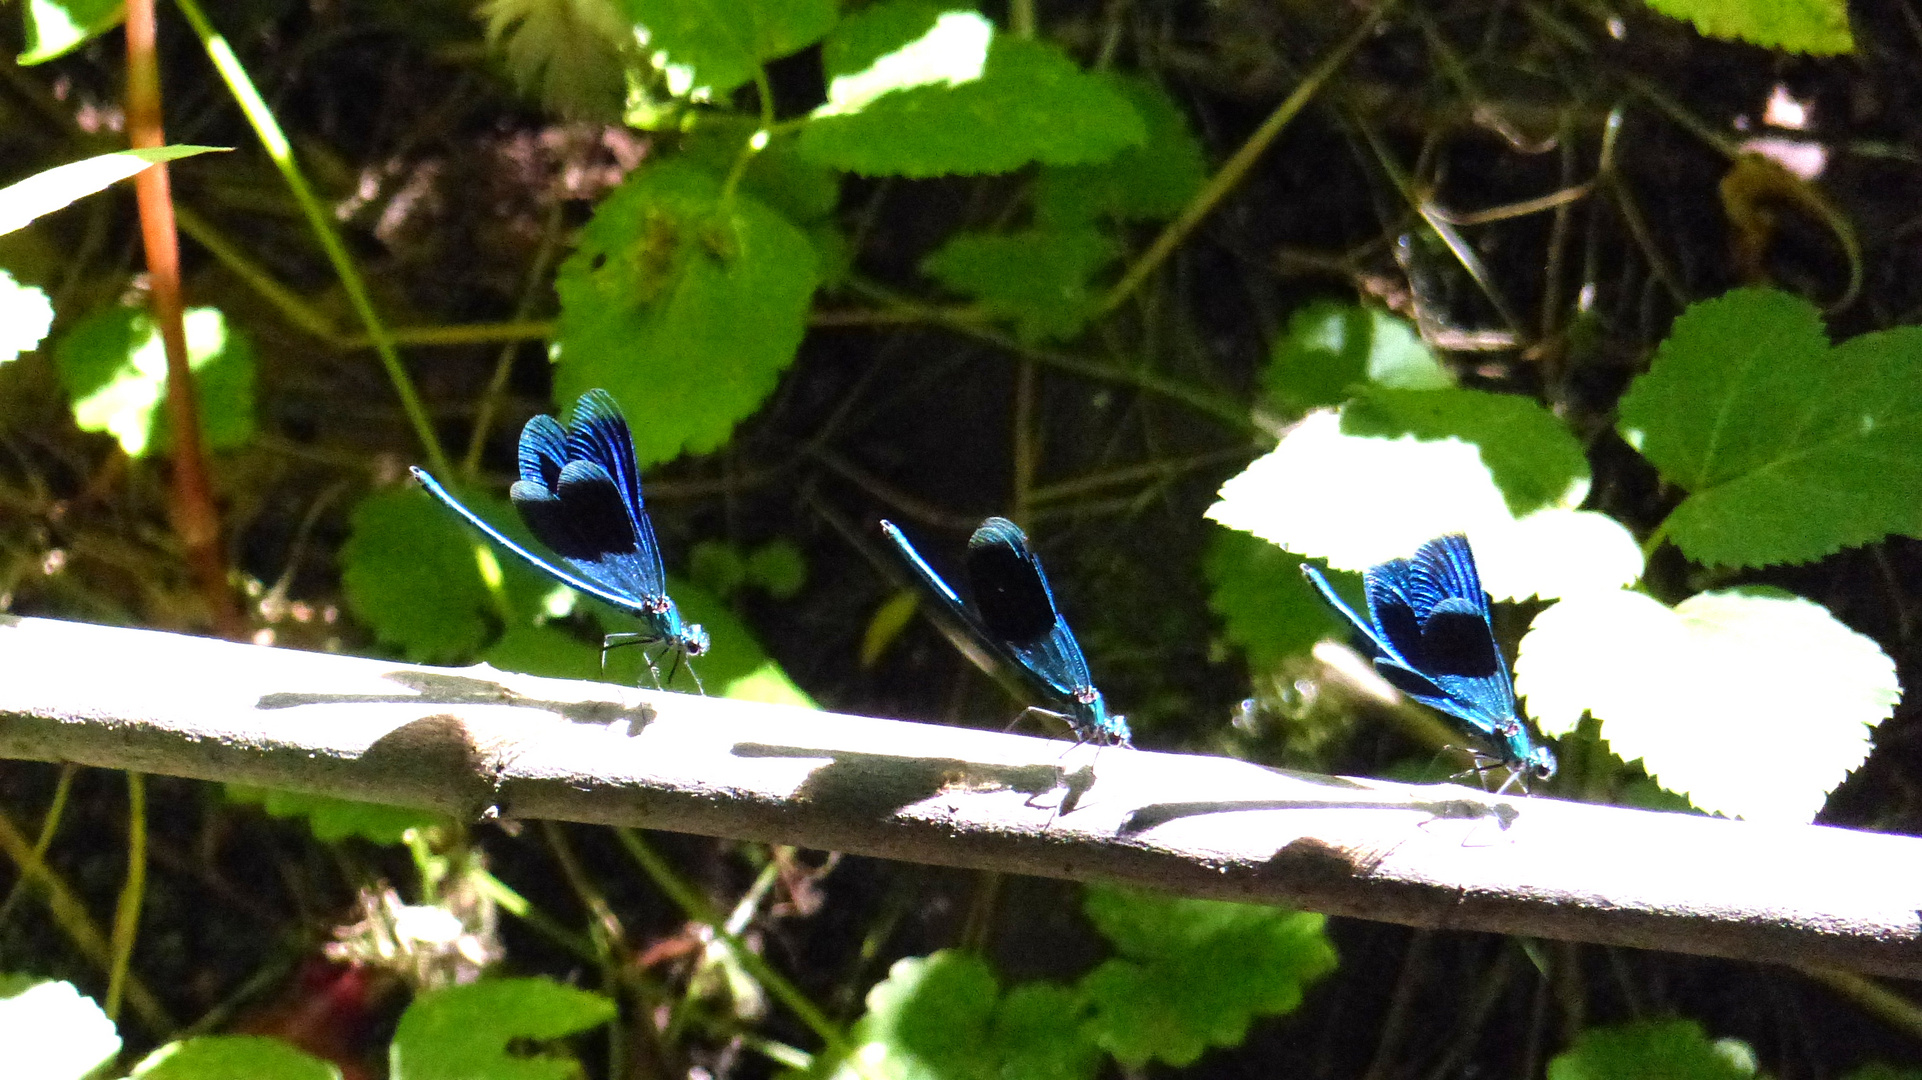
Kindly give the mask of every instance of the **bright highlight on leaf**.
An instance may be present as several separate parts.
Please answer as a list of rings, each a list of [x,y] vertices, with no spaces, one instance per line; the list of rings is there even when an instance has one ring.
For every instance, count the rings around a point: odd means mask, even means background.
[[[81,430],[110,433],[130,457],[140,458],[168,447],[170,427],[164,408],[167,372],[164,344],[146,311],[117,305],[84,317],[55,347],[56,367],[72,403],[75,420]],[[209,448],[217,450],[243,446],[253,437],[253,350],[244,336],[228,327],[224,315],[216,308],[193,308],[184,313],[184,328],[200,411],[201,431]]]
[[[1820,810],[1828,793],[1868,756],[1872,728],[1890,715],[1901,694],[1893,663],[1872,640],[1845,627],[1818,604],[1774,590],[1733,590],[1692,596],[1672,610],[1644,595],[1625,591],[1588,593],[1570,597],[1541,613],[1519,645],[1516,685],[1543,731],[1553,736],[1571,731],[1586,710],[1602,722],[1602,735],[1623,759],[1641,759],[1651,776],[1706,810],[1757,820],[1808,822]]]
[[[1454,378],[1406,321],[1380,309],[1318,301],[1298,309],[1291,315],[1286,332],[1273,343],[1263,381],[1265,389],[1280,406],[1294,412],[1342,403],[1358,388],[1368,384],[1408,390],[1433,390],[1454,387]]]
[[[23,975],[0,975],[0,1047],[5,1047],[7,1075],[49,1080],[81,1080],[119,1053],[122,1043],[113,1023],[93,1000],[81,994],[70,982],[42,980]]]
[[[794,53],[822,39],[836,23],[836,0],[619,0],[634,27],[635,36],[657,66],[669,71],[671,93],[700,100],[716,100],[753,79],[759,64]]]
[[[790,221],[742,191],[723,198],[721,180],[696,166],[674,162],[644,168],[604,201],[584,230],[579,248],[560,268],[556,283],[560,304],[554,395],[566,402],[597,386],[611,391],[629,418],[640,466],[719,447],[774,389],[780,373],[792,360],[804,333],[807,310],[817,282],[817,258],[806,236]]]
[[[25,7],[26,48],[16,60],[23,66],[30,66],[60,57],[116,26],[124,19],[124,0],[27,0]]]
[[[22,353],[37,348],[51,327],[54,316],[52,304],[44,292],[37,287],[20,284],[5,269],[0,269],[0,365],[15,359]]]
[[[1567,501],[1516,519],[1475,445],[1455,438],[1426,441],[1407,436],[1391,439],[1344,434],[1341,416],[1325,410],[1309,414],[1271,451],[1225,484],[1207,516],[1231,528],[1250,532],[1302,556],[1326,558],[1331,567],[1355,571],[1410,553],[1427,540],[1451,532],[1465,532],[1474,548],[1485,588],[1498,599],[1549,598],[1623,586],[1638,579],[1643,568],[1639,549],[1626,529],[1604,515],[1570,509]],[[1561,547],[1542,547],[1541,540],[1551,537]]]
[[[208,152],[223,152],[229,148],[185,145],[120,151],[100,155],[43,171],[0,190],[0,234],[11,232],[46,214],[62,208],[79,199],[143,171],[155,163],[175,160]]]
[[[920,86],[941,85],[952,87],[977,80],[983,75],[994,27],[985,17],[974,11],[943,11],[924,35],[878,58],[864,70],[835,77],[829,85],[826,103],[814,112],[817,117],[857,113],[885,94]]]
[[[1922,537],[1922,357],[1922,328],[1906,327],[1866,334],[1831,349],[1817,310],[1804,300],[1774,290],[1742,289],[1693,305],[1677,320],[1646,374],[1635,381],[1619,407],[1621,433],[1673,483],[1690,493],[1663,524],[1669,537],[1691,559],[1710,565],[1753,566],[1805,562],[1894,533]]]
[[[1075,165],[1106,161],[1146,138],[1146,127],[1127,97],[1109,81],[1083,71],[1061,49],[1044,41],[993,34],[983,43],[980,31],[993,28],[972,11],[948,10],[917,0],[891,0],[865,9],[843,21],[824,46],[824,63],[831,80],[852,79],[801,128],[798,145],[802,154],[822,164],[867,175],[937,176],[1009,172],[1035,161],[1051,165]]]
[[[244,1077],[250,1080],[340,1080],[342,1074],[336,1065],[310,1055],[279,1039],[254,1035],[199,1036],[167,1044],[152,1053],[130,1073],[135,1080],[223,1080]]]

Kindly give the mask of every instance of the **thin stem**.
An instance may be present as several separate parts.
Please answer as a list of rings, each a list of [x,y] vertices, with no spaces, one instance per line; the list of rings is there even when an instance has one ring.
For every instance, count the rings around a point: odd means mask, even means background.
[[[1164,229],[1103,299],[1097,311],[1103,315],[1113,311],[1138,290],[1147,279],[1242,180],[1267,149],[1291,121],[1374,30],[1376,26],[1394,5],[1396,0],[1382,0],[1360,25],[1319,64],[1228,160],[1173,222]]]
[[[57,831],[70,795],[77,768],[73,763],[67,763],[62,766],[53,796],[42,822],[40,833],[32,849],[33,857],[43,860]],[[25,894],[27,879],[24,874],[17,880],[5,899],[0,905],[0,923],[4,923],[21,896]]]
[[[85,957],[102,970],[112,970],[113,948],[94,923],[83,902],[54,870],[33,853],[24,836],[5,812],[0,812],[0,851],[14,862],[23,880],[32,882],[43,890],[49,911],[55,922]],[[125,1000],[153,1034],[163,1037],[177,1029],[178,1025],[136,975],[129,972],[125,980]]]
[[[225,38],[216,32],[196,0],[177,0],[178,7],[192,26],[209,57],[291,191],[379,355],[402,406],[413,427],[431,468],[443,475],[452,475],[449,461],[390,334],[379,315],[359,271],[345,247],[327,211],[309,185],[294,157],[289,140]]]
[[[112,962],[104,1011],[110,1019],[117,1018],[125,989],[145,893],[147,857],[147,819],[144,774],[130,771],[126,773],[129,801],[129,828],[126,878],[116,906],[112,932]]]
[[[651,847],[637,830],[619,827],[614,834],[656,886],[692,920],[701,923],[729,947],[739,964],[812,1031],[835,1058],[845,1061],[858,1071],[860,1067],[845,1033],[759,955],[728,930],[723,919],[710,903],[678,875],[670,864]]]

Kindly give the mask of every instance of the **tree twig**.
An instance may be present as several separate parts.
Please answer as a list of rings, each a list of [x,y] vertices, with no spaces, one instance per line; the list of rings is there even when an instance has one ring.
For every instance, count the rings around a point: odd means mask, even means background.
[[[487,667],[440,669],[38,619],[0,619],[0,755],[285,788],[441,810],[468,819],[491,815],[629,825],[1048,877],[1126,882],[1192,896],[1280,904],[1416,926],[1520,934],[1910,977],[1922,976],[1922,839],[1824,827],[1771,825],[1276,770],[1222,758],[1079,746],[1038,738],[502,673]]]

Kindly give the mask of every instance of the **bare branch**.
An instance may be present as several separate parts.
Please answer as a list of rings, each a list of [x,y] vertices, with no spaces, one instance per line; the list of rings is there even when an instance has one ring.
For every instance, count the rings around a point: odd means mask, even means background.
[[[1500,932],[1922,977],[1922,839],[1810,826],[1776,826],[1527,798],[1500,798],[1453,786],[1415,786],[1284,772],[1229,759],[1091,747],[1018,736],[508,674],[488,668],[439,669],[37,619],[0,619],[0,755],[320,792],[478,817],[488,814],[631,825],[1053,877],[1121,881],[1194,896],[1274,903],[1410,925]]]

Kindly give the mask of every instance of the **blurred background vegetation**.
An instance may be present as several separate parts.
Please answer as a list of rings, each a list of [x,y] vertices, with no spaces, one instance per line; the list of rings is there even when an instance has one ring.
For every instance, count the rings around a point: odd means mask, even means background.
[[[1528,399],[1586,459],[1575,500],[1650,544],[1643,589],[1665,602],[1728,586],[1774,586],[1819,603],[1914,680],[1922,543],[1905,534],[1717,568],[1660,539],[1682,492],[1617,430],[1616,406],[1689,303],[1767,284],[1819,307],[1835,341],[1912,322],[1922,307],[1922,16],[1913,4],[1661,4],[1689,23],[1627,0],[1409,0],[1396,4],[1160,0],[960,6],[802,2],[248,0],[160,9],[156,49],[167,143],[235,148],[173,163],[171,195],[211,489],[195,496],[165,424],[147,259],[130,184],[113,187],[1,237],[0,420],[0,611],[206,633],[289,647],[599,678],[599,636],[632,626],[487,551],[404,481],[408,464],[429,465],[501,525],[520,424],[606,385],[632,421],[677,602],[715,635],[708,691],[907,719],[999,725],[1020,708],[928,625],[874,522],[895,519],[945,571],[982,517],[1004,513],[1028,528],[1110,703],[1128,714],[1138,744],[1342,773],[1421,775],[1436,751],[1419,718],[1341,688],[1308,649],[1342,632],[1298,579],[1300,557],[1204,518],[1221,488],[1313,408],[1343,403],[1357,383],[1453,386]],[[1856,982],[1725,962],[1314,919],[726,842],[533,824],[509,829],[156,778],[134,788],[145,831],[131,827],[126,777],[0,762],[0,812],[101,924],[128,904],[129,856],[147,865],[137,923],[105,967],[11,864],[0,922],[0,970],[63,979],[114,1003],[136,976],[154,1002],[119,1025],[131,1053],[194,1029],[280,1036],[356,1075],[379,1075],[408,995],[495,970],[550,976],[608,994],[620,1019],[581,1013],[579,1055],[593,1076],[750,1076],[845,1067],[832,1038],[884,1047],[869,1075],[1719,1076],[1909,1075],[1922,1018]],[[128,49],[117,5],[21,0],[1,34],[0,180],[127,146]],[[1922,827],[1917,708],[1904,701],[1819,820],[1902,832]],[[821,1012],[823,1026],[766,1000],[768,972],[716,943],[677,889],[699,897]],[[1556,794],[1686,808],[1619,762]],[[1368,481],[1317,514],[1395,511]],[[433,945],[395,929],[430,908],[459,928]],[[214,522],[215,573],[196,563],[184,522]],[[1540,599],[1500,610],[1509,656]],[[1563,741],[1565,759],[1606,761],[1591,726]],[[905,82],[861,82],[901,54],[921,65]],[[1375,432],[1434,435],[1409,413]]]

